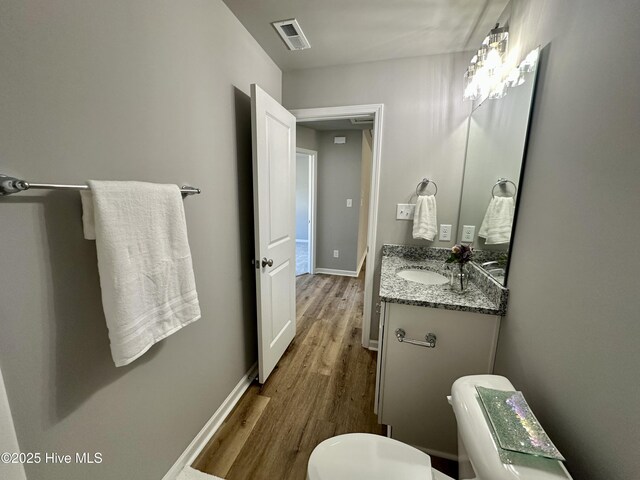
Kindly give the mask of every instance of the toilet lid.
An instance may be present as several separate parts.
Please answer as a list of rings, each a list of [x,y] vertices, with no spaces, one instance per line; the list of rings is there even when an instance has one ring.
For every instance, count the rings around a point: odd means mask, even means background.
[[[391,479],[414,480],[432,480],[430,456],[410,446],[386,437],[370,434],[357,433],[337,436],[324,441],[315,448],[310,457],[308,467],[308,480],[387,480]]]

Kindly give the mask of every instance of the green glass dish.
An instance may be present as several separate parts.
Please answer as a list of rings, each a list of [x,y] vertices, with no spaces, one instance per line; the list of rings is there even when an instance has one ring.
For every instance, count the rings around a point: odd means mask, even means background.
[[[552,442],[534,415],[520,391],[505,391],[476,386],[481,402],[493,428],[497,441],[502,449],[564,461],[565,459]]]

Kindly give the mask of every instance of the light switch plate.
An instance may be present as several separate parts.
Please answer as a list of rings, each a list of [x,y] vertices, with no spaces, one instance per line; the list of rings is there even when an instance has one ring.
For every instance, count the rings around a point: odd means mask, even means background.
[[[333,253],[333,257],[335,258],[339,258],[339,250],[334,250]]]
[[[462,235],[462,241],[465,242],[472,242],[474,241],[475,233],[475,226],[473,225],[465,225],[463,226]]]
[[[397,220],[412,220],[414,216],[415,204],[397,204],[397,208],[396,217]]]
[[[439,240],[442,241],[450,241],[451,239],[451,227],[453,226],[446,224],[442,224],[440,225],[439,236]]]
[[[347,199],[346,202],[346,206],[348,207],[352,207],[353,203],[353,200],[351,199]]]

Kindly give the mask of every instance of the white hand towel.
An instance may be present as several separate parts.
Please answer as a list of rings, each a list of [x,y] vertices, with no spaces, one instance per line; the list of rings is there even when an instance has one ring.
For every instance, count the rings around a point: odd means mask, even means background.
[[[491,199],[481,226],[478,235],[486,239],[486,245],[509,243],[511,235],[512,224],[515,211],[515,201],[513,197],[502,197],[498,196]]]
[[[176,185],[157,185],[139,182],[119,182],[89,181],[93,202],[95,234],[103,307],[109,331],[112,356],[116,366],[127,365],[142,355],[155,343],[201,317],[188,242],[183,204],[180,192]],[[90,209],[85,193],[83,197],[85,237],[90,238]]]
[[[437,232],[437,217],[436,200],[434,195],[429,195],[427,196],[418,196],[417,202],[415,208],[412,234],[414,239],[422,239],[430,241],[433,241]]]

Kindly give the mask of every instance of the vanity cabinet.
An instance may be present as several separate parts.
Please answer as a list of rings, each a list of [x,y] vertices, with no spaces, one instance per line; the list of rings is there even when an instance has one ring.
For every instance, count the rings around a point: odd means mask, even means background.
[[[457,451],[457,433],[455,417],[446,397],[450,395],[453,382],[458,378],[467,375],[492,373],[500,320],[499,316],[394,303],[382,302],[379,338],[379,357],[376,388],[376,403],[379,423],[391,426],[391,437],[439,456],[454,458]],[[436,337],[435,347],[431,348],[398,341],[396,334],[397,329],[405,330],[405,338],[424,342],[426,334],[433,333]]]

